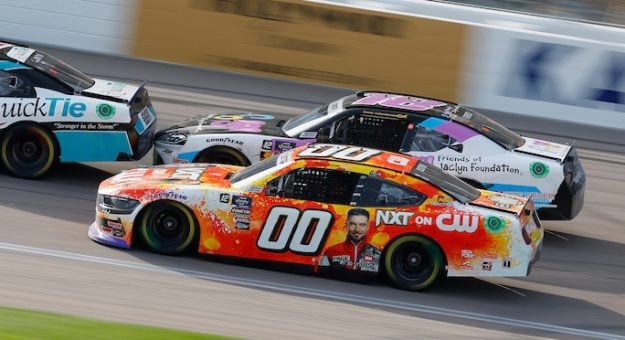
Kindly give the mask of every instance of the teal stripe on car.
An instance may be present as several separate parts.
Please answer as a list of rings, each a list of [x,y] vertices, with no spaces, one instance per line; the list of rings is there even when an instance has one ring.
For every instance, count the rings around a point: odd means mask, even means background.
[[[24,69],[30,69],[29,67],[22,64],[17,63],[10,61],[1,60],[0,63],[0,70],[9,71],[7,70]]]
[[[128,155],[132,155],[132,149],[128,138],[126,132],[122,131],[77,131],[55,131],[54,133],[59,143],[60,149],[60,162],[83,162],[116,161],[120,153],[124,153]]]

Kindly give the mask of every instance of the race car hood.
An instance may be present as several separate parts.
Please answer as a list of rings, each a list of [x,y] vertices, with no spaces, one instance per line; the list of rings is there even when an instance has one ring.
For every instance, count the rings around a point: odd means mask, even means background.
[[[562,162],[565,158],[571,148],[570,145],[561,144],[527,137],[522,137],[525,139],[525,143],[520,147],[513,150],[515,151],[552,159]]]
[[[474,205],[512,213],[518,215],[522,212],[528,201],[527,198],[516,196],[485,190],[480,190],[481,194],[480,197],[475,200],[470,202],[471,205]]]
[[[292,115],[269,113],[247,113],[229,113],[211,114],[190,119],[183,121],[157,133],[157,135],[168,132],[177,132],[191,134],[232,133],[250,133],[261,134],[271,136],[285,136],[281,127]]]
[[[229,183],[228,178],[234,173],[243,167],[228,165],[204,164],[172,164],[174,165],[139,168],[124,171],[104,181],[100,185],[100,191],[105,193],[110,190],[111,191],[139,189],[162,188],[185,185],[221,188],[228,187]]]
[[[89,95],[90,94],[100,98],[106,98],[124,102],[130,102],[141,86],[136,86],[124,83],[94,78],[95,82],[93,86],[89,88],[82,91],[81,93],[85,95]]]

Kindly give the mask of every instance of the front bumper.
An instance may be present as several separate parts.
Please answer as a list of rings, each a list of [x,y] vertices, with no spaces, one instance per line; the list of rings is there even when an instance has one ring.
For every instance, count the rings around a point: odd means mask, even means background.
[[[123,248],[130,248],[130,244],[129,244],[123,239],[116,237],[112,236],[111,234],[105,233],[101,230],[97,222],[93,222],[90,226],[88,232],[88,236],[93,240],[99,243],[116,247]]]

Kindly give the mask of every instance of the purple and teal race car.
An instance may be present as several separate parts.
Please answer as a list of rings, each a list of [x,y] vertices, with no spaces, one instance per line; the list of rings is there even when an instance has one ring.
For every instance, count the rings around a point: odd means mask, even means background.
[[[477,187],[533,198],[542,219],[573,219],[582,208],[584,200],[585,174],[574,146],[521,136],[475,110],[445,101],[402,94],[364,91],[341,98],[301,116],[294,117],[270,113],[233,113],[213,114],[183,122],[158,132],[155,139],[155,163],[180,163],[203,162],[248,165],[303,144],[317,141],[360,146],[405,153],[435,165]]]

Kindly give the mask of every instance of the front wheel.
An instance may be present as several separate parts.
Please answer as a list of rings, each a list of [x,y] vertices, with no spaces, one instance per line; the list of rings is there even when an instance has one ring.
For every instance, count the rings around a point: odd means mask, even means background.
[[[148,206],[142,215],[139,228],[140,234],[144,242],[150,251],[167,255],[178,255],[188,251],[195,242],[197,238],[198,228],[194,218],[190,210],[180,203],[173,201],[159,201]]]
[[[384,262],[386,273],[391,282],[398,287],[403,289],[415,291],[426,289],[434,284],[440,277],[444,271],[444,263],[443,256],[440,249],[434,242],[427,238],[416,235],[409,235],[401,237],[392,243],[386,251]]]
[[[35,125],[20,125],[10,129],[3,138],[0,147],[0,153],[3,165],[11,175],[19,177],[33,179],[44,175],[52,166],[56,160],[57,156],[57,151],[55,142],[52,136],[42,127]]]
[[[218,146],[203,151],[194,161],[194,163],[211,163],[232,165],[243,166],[248,166],[250,162],[240,153],[232,148],[226,147],[222,147]]]

